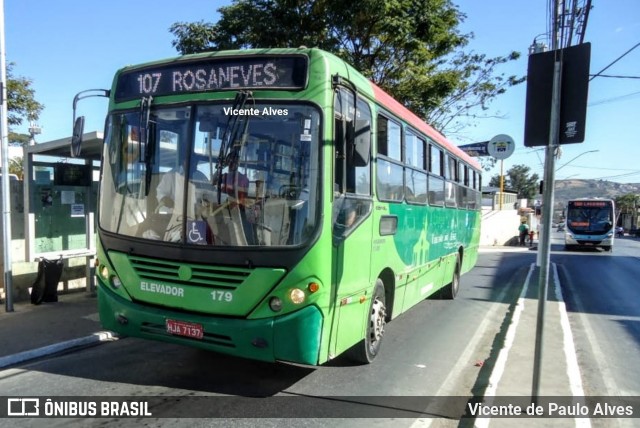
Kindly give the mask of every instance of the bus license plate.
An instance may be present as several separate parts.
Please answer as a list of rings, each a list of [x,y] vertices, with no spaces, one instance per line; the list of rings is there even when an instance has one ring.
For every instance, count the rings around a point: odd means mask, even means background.
[[[167,332],[170,334],[183,336],[198,339],[203,339],[203,328],[201,324],[187,322],[168,319],[167,318],[166,323]]]

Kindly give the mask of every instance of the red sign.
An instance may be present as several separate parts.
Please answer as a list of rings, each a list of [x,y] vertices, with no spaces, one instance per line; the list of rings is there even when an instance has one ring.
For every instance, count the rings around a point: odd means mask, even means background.
[[[607,202],[603,201],[572,201],[571,203],[570,201],[570,206],[579,207],[604,207],[608,205]]]
[[[573,227],[589,227],[589,222],[585,222],[571,221],[570,224]]]
[[[167,332],[170,334],[183,336],[198,339],[203,339],[203,328],[201,324],[187,322],[168,319],[167,318],[166,323]]]

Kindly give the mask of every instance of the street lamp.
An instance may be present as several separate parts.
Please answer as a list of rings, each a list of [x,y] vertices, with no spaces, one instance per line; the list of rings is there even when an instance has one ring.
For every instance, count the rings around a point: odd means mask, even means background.
[[[576,156],[567,162],[560,166],[555,170],[556,173],[562,168],[575,160],[580,157],[586,154],[590,153],[599,152],[599,150],[590,150],[592,151],[587,151],[580,154]]]

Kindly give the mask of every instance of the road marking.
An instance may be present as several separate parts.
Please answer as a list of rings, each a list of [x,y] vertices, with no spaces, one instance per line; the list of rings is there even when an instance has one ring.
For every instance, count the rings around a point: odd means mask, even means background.
[[[504,302],[505,296],[510,287],[504,287],[496,297],[496,301],[483,318],[475,332],[468,334],[471,338],[464,350],[447,376],[436,393],[435,397],[444,396],[451,396],[455,395],[454,386],[457,380],[469,365],[477,351],[478,345],[482,339],[485,331],[487,331],[490,323],[492,323],[499,310],[504,310],[504,306],[509,306],[509,303]],[[431,426],[432,422],[438,418],[421,417],[415,420],[409,428],[427,428]],[[527,277],[526,285],[531,274],[531,269]]]
[[[506,333],[503,347],[498,354],[494,367],[488,381],[488,385],[485,390],[484,397],[495,397],[497,388],[506,367],[509,352],[514,342],[517,328],[521,315],[524,310],[525,303],[525,299],[528,289],[530,280],[535,268],[535,264],[531,263],[530,267],[514,311],[512,319]],[[492,418],[480,418],[475,420],[474,428],[487,428]],[[490,403],[492,400],[486,400]]]
[[[558,303],[558,307],[560,314],[560,321],[563,332],[564,350],[567,363],[567,373],[569,377],[571,391],[573,396],[584,396],[584,392],[575,348],[572,333],[560,284],[556,264],[552,264],[555,293]]]
[[[81,317],[88,320],[93,321],[99,322],[99,313],[94,313]]]
[[[560,314],[560,321],[563,333],[563,346],[566,361],[571,393],[575,397],[581,397],[585,395],[582,385],[581,377],[570,325],[561,289],[556,265],[552,263],[553,271],[554,286]],[[504,346],[499,353],[493,370],[490,376],[487,389],[485,391],[484,398],[495,396],[497,388],[505,369],[509,351],[513,344],[521,313],[524,311],[524,302],[531,276],[535,268],[535,264],[531,264],[530,268],[513,316],[512,322],[507,331]],[[474,428],[485,428],[489,426],[492,418],[476,419]],[[574,420],[576,427],[591,428],[590,419],[577,418]]]
[[[554,286],[556,298],[558,302],[558,307],[560,314],[560,321],[563,333],[564,351],[567,367],[567,374],[569,378],[569,385],[573,397],[584,397],[585,395],[582,383],[581,376],[571,328],[561,288],[556,264],[552,262]],[[576,427],[591,427],[590,420],[586,418],[575,418]]]
[[[571,294],[576,306],[576,312],[582,324],[587,341],[591,347],[593,357],[603,382],[605,391],[599,395],[614,396],[635,395],[620,390],[616,383],[613,375],[610,369],[607,358],[600,345],[590,321],[579,293],[573,291]],[[569,281],[569,287],[574,288],[572,283]]]

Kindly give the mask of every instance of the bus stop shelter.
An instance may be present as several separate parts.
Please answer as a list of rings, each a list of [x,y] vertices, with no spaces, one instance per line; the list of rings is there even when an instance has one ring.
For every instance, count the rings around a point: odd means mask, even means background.
[[[87,291],[93,292],[95,288],[93,261],[95,254],[95,214],[97,202],[98,174],[103,142],[103,132],[92,131],[83,135],[84,140],[80,157],[72,158],[70,153],[71,141],[70,137],[24,147],[23,165],[24,169],[23,194],[24,213],[25,261],[32,262],[44,259],[67,259],[81,257],[86,257],[86,277]]]

